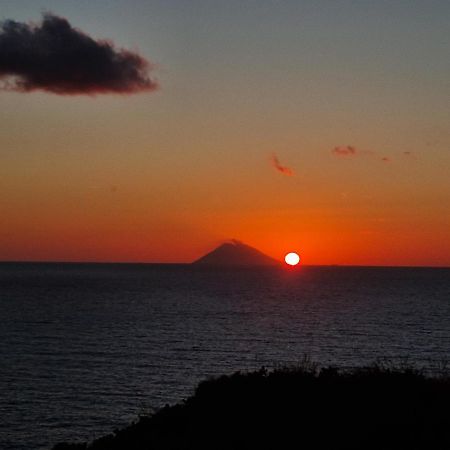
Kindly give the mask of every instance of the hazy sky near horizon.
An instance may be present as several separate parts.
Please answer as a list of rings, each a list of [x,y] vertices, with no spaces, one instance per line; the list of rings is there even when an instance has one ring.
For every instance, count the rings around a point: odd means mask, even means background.
[[[98,0],[80,1],[0,1],[0,19],[40,23],[44,11],[66,18],[73,26],[96,39],[110,39],[116,46],[134,50],[154,64],[150,75],[158,79],[159,90],[128,95],[65,96],[42,92],[23,93],[0,91],[0,260],[36,260],[182,262],[192,260],[227,239],[237,238],[279,259],[288,251],[298,251],[307,264],[450,265],[450,1],[355,1],[231,0],[227,2],[171,0],[149,1]]]

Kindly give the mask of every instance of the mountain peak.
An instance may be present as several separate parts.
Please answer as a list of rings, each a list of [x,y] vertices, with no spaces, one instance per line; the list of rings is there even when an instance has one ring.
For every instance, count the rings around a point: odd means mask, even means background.
[[[280,264],[279,261],[263,253],[255,248],[251,247],[236,239],[231,239],[231,240],[222,244],[213,250],[192,263],[207,266],[242,266],[275,266]]]

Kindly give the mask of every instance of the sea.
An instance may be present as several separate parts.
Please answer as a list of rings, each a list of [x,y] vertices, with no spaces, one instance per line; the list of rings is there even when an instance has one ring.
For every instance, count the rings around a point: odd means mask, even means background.
[[[199,381],[221,374],[310,363],[348,368],[374,364],[409,364],[440,371],[450,359],[450,268],[400,268],[335,266],[283,268],[209,268],[192,265],[120,264],[67,264],[1,263],[0,269],[0,449],[49,449],[60,441],[79,442],[99,437],[167,404],[173,404],[192,394]]]

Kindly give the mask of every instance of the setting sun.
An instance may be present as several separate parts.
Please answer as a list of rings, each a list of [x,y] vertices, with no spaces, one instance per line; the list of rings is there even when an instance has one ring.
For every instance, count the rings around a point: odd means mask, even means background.
[[[285,262],[289,265],[294,266],[298,264],[300,260],[300,258],[298,254],[293,252],[289,252],[285,257]]]

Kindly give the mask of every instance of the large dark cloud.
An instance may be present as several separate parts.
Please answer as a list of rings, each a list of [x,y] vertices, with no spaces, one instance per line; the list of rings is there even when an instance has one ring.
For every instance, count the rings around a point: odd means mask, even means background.
[[[117,49],[111,41],[96,40],[79,30],[72,27],[68,20],[48,13],[43,16],[42,23],[37,25],[8,20],[0,24],[0,78],[3,89],[25,92],[41,90],[63,95],[71,95],[84,94],[91,95],[111,93],[128,94],[157,89],[157,83],[149,77],[149,73],[152,67],[148,61],[138,54],[125,49]]]

